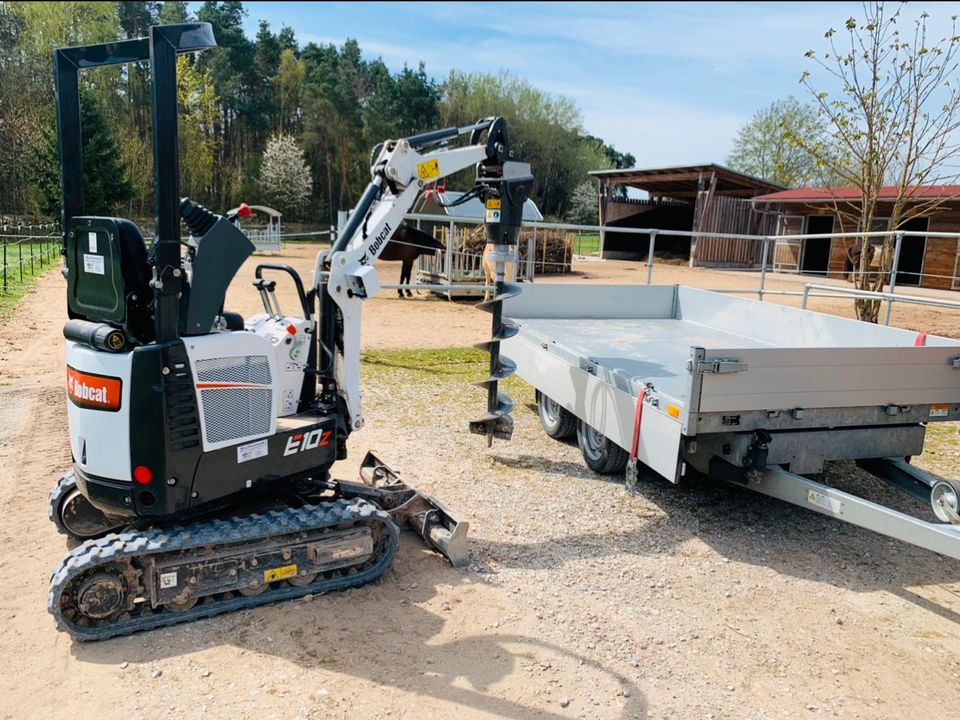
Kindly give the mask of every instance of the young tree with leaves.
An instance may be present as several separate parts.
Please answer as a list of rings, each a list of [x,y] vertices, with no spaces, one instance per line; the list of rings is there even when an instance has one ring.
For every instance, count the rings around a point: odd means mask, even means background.
[[[816,158],[802,147],[791,141],[791,136],[801,136],[816,144],[825,140],[824,129],[816,108],[801,103],[793,96],[774,102],[755,113],[751,119],[740,127],[732,149],[726,160],[727,165],[734,169],[786,187],[810,186],[820,184],[821,175]]]
[[[848,18],[843,31],[827,30],[828,51],[818,53],[810,49],[806,54],[826,76],[817,79],[809,70],[800,79],[817,104],[819,116],[829,131],[827,140],[790,135],[797,146],[810,153],[827,172],[861,192],[861,201],[852,203],[833,202],[837,215],[860,231],[875,230],[880,191],[887,184],[896,188],[885,229],[891,231],[884,239],[879,256],[879,272],[867,272],[870,253],[861,252],[856,286],[863,290],[881,291],[889,277],[894,253],[895,230],[912,217],[931,214],[944,202],[944,198],[920,199],[914,197],[917,186],[957,182],[960,151],[960,81],[958,74],[960,41],[953,16],[949,34],[939,39],[929,37],[926,12],[921,12],[909,30],[901,31],[903,3],[889,10],[883,2],[864,4],[864,18]],[[857,299],[856,314],[862,320],[877,322],[881,301]]]

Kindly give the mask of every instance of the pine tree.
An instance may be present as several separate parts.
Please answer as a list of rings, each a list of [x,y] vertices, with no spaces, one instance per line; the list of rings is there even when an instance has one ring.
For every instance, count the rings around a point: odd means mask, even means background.
[[[122,165],[117,142],[96,102],[88,95],[81,94],[80,99],[84,196],[85,214],[90,215],[114,215],[133,197],[134,192]],[[46,135],[45,150],[37,160],[36,173],[42,211],[50,217],[60,217],[60,193],[58,151],[55,133],[52,126]]]

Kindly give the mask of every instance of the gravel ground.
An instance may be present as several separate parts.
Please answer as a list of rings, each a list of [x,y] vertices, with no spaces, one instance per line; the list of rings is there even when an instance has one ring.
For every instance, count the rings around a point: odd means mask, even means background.
[[[25,298],[14,318],[0,329],[0,511],[0,618],[0,653],[10,669],[0,676],[0,717],[7,718],[309,718],[799,718],[960,718],[950,699],[960,683],[960,564],[739,488],[694,482],[680,488],[646,477],[635,495],[584,468],[577,447],[545,439],[532,407],[533,391],[514,378],[506,385],[517,401],[515,439],[490,448],[465,432],[465,422],[482,411],[482,394],[467,383],[483,375],[481,366],[462,353],[369,352],[363,366],[367,426],[350,440],[351,458],[334,469],[340,477],[351,478],[369,447],[408,478],[471,521],[471,566],[455,571],[407,532],[394,567],[377,583],[336,595],[317,597],[92,645],[75,643],[55,630],[45,608],[49,572],[67,548],[46,519],[46,492],[70,458],[65,434],[62,341],[64,282],[55,271]],[[364,338],[367,348],[463,345],[484,336],[488,317],[458,304],[378,298],[371,302]],[[870,480],[849,464],[829,467],[828,481],[899,508],[928,512]],[[920,464],[954,478],[960,466],[956,427],[935,428]]]

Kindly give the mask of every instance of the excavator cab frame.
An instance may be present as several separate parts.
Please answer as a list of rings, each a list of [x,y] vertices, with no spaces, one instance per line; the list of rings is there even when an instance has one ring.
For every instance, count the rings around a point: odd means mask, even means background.
[[[70,232],[77,232],[75,220],[85,215],[79,71],[142,61],[149,61],[151,82],[152,135],[155,199],[156,237],[151,248],[152,262],[154,269],[152,277],[154,336],[159,343],[180,338],[180,309],[179,298],[183,285],[180,239],[179,150],[176,55],[210,49],[217,46],[212,27],[208,22],[150,27],[149,37],[108,43],[59,49],[54,51],[57,126],[60,163],[61,195],[61,226],[64,232],[63,248],[66,255]],[[120,242],[117,233],[104,232],[98,236],[108,241]],[[71,317],[79,315],[71,304]],[[113,282],[122,282],[122,278],[112,275]]]

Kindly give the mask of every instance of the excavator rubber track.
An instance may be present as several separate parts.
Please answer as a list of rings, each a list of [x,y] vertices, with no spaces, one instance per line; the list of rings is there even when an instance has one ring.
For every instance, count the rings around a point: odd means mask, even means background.
[[[69,472],[59,478],[56,485],[51,489],[49,497],[48,517],[59,533],[75,541],[81,541],[102,535],[112,530],[117,530],[125,526],[122,521],[109,518],[94,507],[82,496],[76,482],[74,472]]]
[[[93,641],[186,622],[312,594],[325,593],[365,584],[382,575],[390,566],[398,546],[398,528],[389,515],[363,499],[340,499],[321,503],[194,523],[186,526],[114,533],[85,542],[68,553],[53,574],[47,607],[60,628],[79,640]]]

